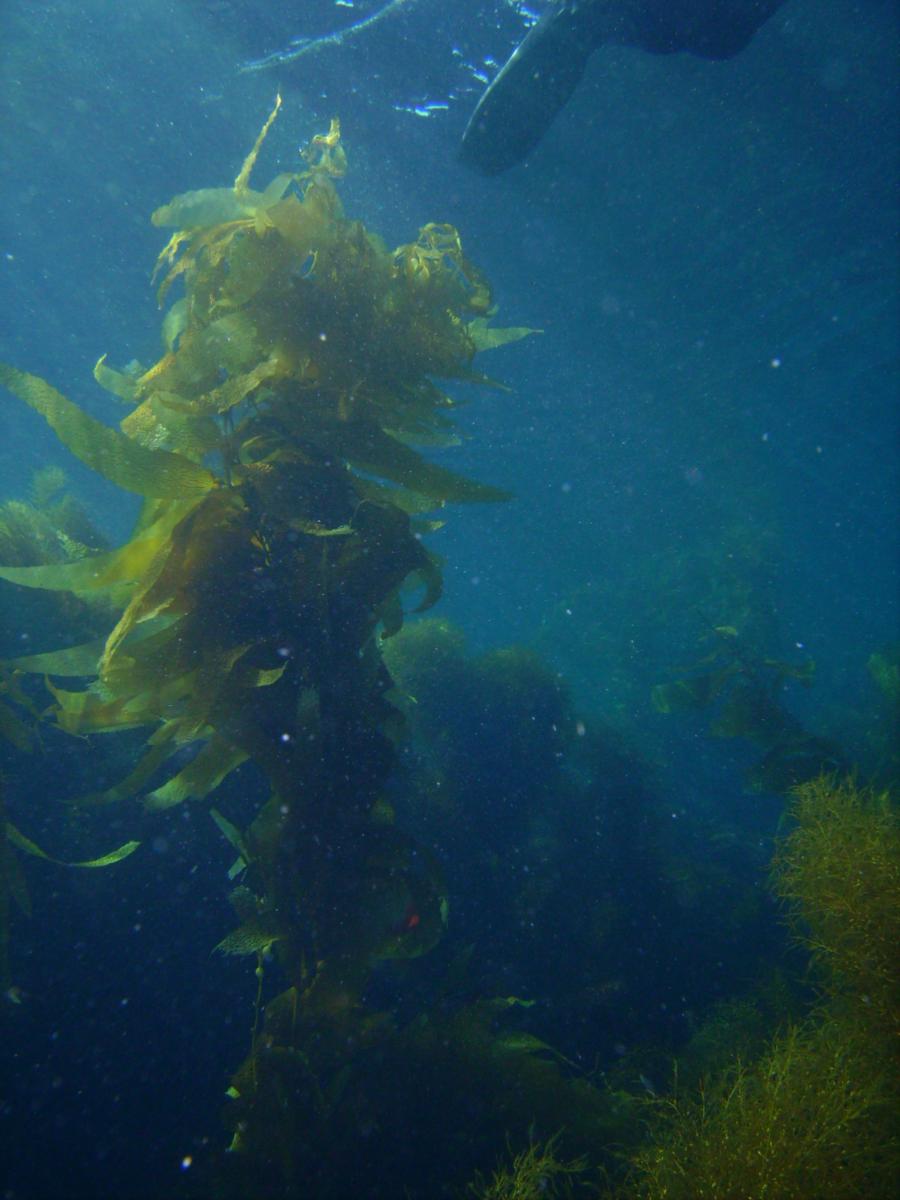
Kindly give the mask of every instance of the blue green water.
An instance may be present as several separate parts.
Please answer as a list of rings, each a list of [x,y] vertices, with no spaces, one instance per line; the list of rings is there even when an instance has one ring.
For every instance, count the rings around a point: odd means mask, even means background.
[[[351,170],[339,189],[347,212],[398,245],[430,220],[451,222],[493,285],[501,324],[534,326],[541,334],[493,353],[485,368],[509,389],[474,393],[461,421],[468,438],[440,461],[515,493],[507,504],[450,508],[432,546],[444,561],[445,593],[437,613],[464,629],[471,655],[523,642],[563,679],[578,713],[603,722],[646,773],[633,786],[665,820],[690,827],[677,847],[680,862],[705,859],[709,825],[735,849],[723,866],[722,906],[732,885],[760,889],[783,800],[745,788],[753,747],[712,736],[703,717],[660,716],[650,705],[650,688],[701,657],[712,626],[750,622],[765,656],[817,666],[812,688],[785,684],[784,705],[811,732],[841,742],[845,762],[866,764],[879,698],[866,662],[898,638],[898,24],[895,0],[789,0],[739,57],[723,64],[612,47],[595,55],[575,96],[526,165],[484,180],[458,164],[455,151],[481,84],[524,32],[523,15],[499,0],[414,0],[358,36],[262,71],[238,69],[303,35],[322,36],[376,11],[381,5],[287,4],[6,0],[0,15],[2,360],[44,377],[99,419],[114,424],[123,411],[90,377],[96,359],[154,361],[160,321],[148,276],[164,239],[148,215],[179,191],[231,183],[279,89],[285,105],[259,159],[260,178],[296,168],[298,148],[339,114]],[[144,853],[114,871],[69,875],[28,859],[35,914],[13,924],[14,978],[25,999],[4,1015],[0,1131],[10,1199],[178,1195],[185,1160],[225,1141],[218,1116],[229,1075],[246,1052],[255,982],[247,962],[208,956],[229,926],[227,850],[199,805],[156,825],[124,808],[108,818],[102,847],[140,836]],[[654,863],[633,852],[622,894],[635,897],[633,945],[621,937],[595,979],[578,976],[586,945],[579,896],[597,868],[584,844],[587,810],[559,815],[550,796],[545,826],[519,829],[490,798],[516,795],[515,762],[468,727],[464,690],[442,719],[478,761],[469,823],[446,834],[433,813],[422,825],[449,875],[452,945],[476,944],[484,960],[472,988],[534,997],[548,1014],[532,1026],[587,1069],[645,1041],[675,1052],[705,1005],[748,987],[746,963],[786,954],[774,908],[756,914],[734,941],[709,892],[695,927],[684,916],[667,927]],[[73,461],[37,416],[5,394],[0,405],[0,500],[27,496],[34,470],[57,463],[99,527],[112,541],[125,539],[137,506]],[[80,828],[61,803],[90,778],[92,761],[51,741],[38,759],[5,763],[7,816],[61,858]],[[485,844],[500,859],[540,845],[548,871],[537,894],[539,936],[517,938],[497,880],[480,874]],[[0,656],[50,648],[23,611],[19,636]],[[599,978],[629,989],[627,1006],[583,999]],[[385,983],[391,1003],[414,1011],[420,980]]]

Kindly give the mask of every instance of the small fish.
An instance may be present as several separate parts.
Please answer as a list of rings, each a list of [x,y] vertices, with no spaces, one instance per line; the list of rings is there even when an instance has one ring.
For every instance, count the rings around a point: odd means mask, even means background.
[[[402,918],[392,926],[391,932],[398,936],[414,931],[421,924],[421,916],[415,903],[410,901]]]

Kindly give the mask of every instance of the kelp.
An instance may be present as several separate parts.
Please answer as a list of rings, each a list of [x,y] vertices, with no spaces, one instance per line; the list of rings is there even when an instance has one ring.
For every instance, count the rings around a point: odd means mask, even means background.
[[[46,637],[95,635],[108,621],[110,609],[104,597],[90,596],[87,588],[77,597],[59,581],[68,574],[90,580],[95,572],[81,565],[90,559],[102,559],[105,541],[84,510],[67,489],[66,473],[56,466],[48,466],[35,471],[27,500],[7,500],[0,505],[0,561],[10,564],[0,570],[0,655]],[[97,641],[61,650],[0,659],[0,741],[23,755],[32,752],[38,743],[44,705],[40,687],[29,682],[28,676],[53,671],[62,674],[85,676],[93,674],[103,641]],[[36,588],[24,603],[20,588]]]
[[[311,1195],[330,1197],[369,1194],[375,1185],[391,1194],[405,1183],[397,1173],[410,1145],[423,1148],[422,1177],[410,1177],[410,1195],[463,1194],[466,1180],[495,1162],[498,1146],[552,1143],[561,1169],[555,1182],[562,1184],[564,1175],[588,1177],[587,1161],[568,1158],[582,1146],[598,1156],[624,1133],[615,1098],[558,1062],[537,1039],[518,1038],[497,1025],[524,1005],[514,996],[450,1006],[446,999],[405,1023],[390,1013],[347,1008],[326,1024],[315,1018],[298,989],[289,989],[270,1001],[256,1039],[257,1052],[231,1080],[226,1120],[234,1135],[231,1149],[249,1161],[233,1195],[295,1196],[301,1183]],[[520,1181],[539,1185],[541,1172],[521,1161]]]
[[[20,751],[28,753],[32,749],[35,729],[42,716],[32,700],[23,688],[21,682],[21,673],[7,668],[0,664],[0,737]]]
[[[164,318],[159,361],[118,370],[101,357],[94,378],[129,409],[117,430],[91,418],[47,383],[13,367],[0,368],[0,381],[41,415],[73,454],[115,484],[144,498],[133,536],[124,546],[64,563],[9,565],[3,575],[15,584],[108,598],[117,614],[105,640],[16,659],[16,670],[44,674],[53,701],[49,716],[64,732],[83,737],[147,727],[147,743],[127,776],[81,801],[99,807],[137,796],[151,812],[209,796],[248,759],[267,782],[271,796],[244,829],[218,811],[215,821],[238,856],[229,874],[243,879],[233,898],[240,923],[217,946],[221,953],[256,956],[258,1014],[266,957],[276,958],[290,986],[267,1007],[267,1031],[254,1029],[249,1056],[234,1085],[250,1136],[273,1116],[282,1142],[310,1111],[328,1115],[341,1092],[350,1024],[362,1040],[385,1019],[363,1015],[366,984],[377,964],[425,955],[442,937],[447,917],[446,892],[437,860],[396,826],[383,791],[393,767],[400,719],[380,647],[404,622],[403,597],[414,587],[423,611],[441,596],[440,570],[423,537],[441,524],[425,516],[449,503],[500,500],[507,494],[429,461],[417,447],[457,445],[453,400],[441,381],[488,384],[472,364],[477,352],[525,337],[526,329],[491,330],[491,290],[450,225],[431,222],[394,251],[343,211],[334,183],[347,169],[337,121],[306,149],[301,170],[280,174],[259,192],[249,178],[280,104],[279,98],[232,186],[183,193],[153,213],[153,223],[174,230],[157,263],[160,304],[183,288]],[[288,1006],[293,1024],[313,1050],[271,1030]],[[538,1049],[530,1044],[497,1049],[509,1058]]]
[[[476,347],[505,344],[529,330],[491,331],[483,315],[490,306],[490,288],[464,256],[458,234],[448,225],[426,224],[416,241],[390,252],[360,224],[345,219],[332,182],[346,169],[337,122],[305,152],[306,170],[280,175],[262,192],[250,191],[249,176],[280,99],[231,189],[206,189],[177,197],[154,214],[154,223],[177,229],[157,264],[165,272],[160,297],[181,277],[187,294],[173,305],[164,323],[165,354],[152,368],[116,372],[101,358],[95,378],[133,408],[118,432],[90,418],[41,379],[3,366],[0,381],[42,414],[73,453],[113,482],[148,498],[134,538],[118,550],[56,566],[11,568],[2,577],[23,586],[112,593],[128,601],[96,664],[97,685],[87,694],[54,689],[59,724],[76,734],[161,722],[172,753],[186,742],[219,733],[213,757],[234,766],[245,758],[239,729],[258,700],[250,691],[274,685],[286,669],[270,639],[264,650],[256,629],[236,643],[230,632],[250,620],[246,590],[210,626],[204,606],[225,579],[262,577],[271,592],[288,593],[310,623],[328,593],[347,595],[363,554],[371,593],[367,636],[381,616],[392,630],[399,626],[397,592],[407,576],[417,574],[427,582],[425,605],[439,596],[438,571],[403,515],[451,502],[497,500],[506,494],[428,462],[409,443],[454,440],[448,417],[454,403],[432,381],[440,375],[467,378]],[[150,806],[164,806],[211,791],[221,776],[195,766],[185,778],[152,792]],[[164,617],[168,624],[157,637],[138,640],[143,626]],[[20,664],[53,672],[54,662]],[[308,652],[301,675],[316,673]],[[331,636],[321,625],[307,642]],[[209,470],[214,452],[221,464],[218,475]]]
[[[207,472],[179,455],[161,451],[150,451],[89,416],[43,380],[4,364],[0,364],[0,383],[22,399],[45,419],[63,443],[87,466],[124,489],[144,495],[173,499],[193,494],[202,494],[214,486],[214,478]]]
[[[676,679],[652,687],[651,704],[661,715],[711,709],[714,714],[709,726],[712,736],[747,739],[761,750],[761,757],[747,773],[744,781],[750,791],[786,794],[791,788],[818,775],[822,770],[834,770],[844,766],[840,749],[834,743],[811,733],[783,706],[782,697],[788,680],[809,688],[815,675],[815,663],[808,659],[796,665],[761,653],[732,625],[713,627],[704,637],[713,644],[711,650]]]
[[[3,781],[0,777],[0,991],[10,1000],[17,1002],[18,991],[12,983],[9,958],[11,903],[15,903],[23,915],[30,917],[32,910],[30,896],[25,877],[14,850],[59,866],[82,869],[96,869],[111,866],[130,856],[140,845],[139,841],[128,841],[100,857],[78,861],[68,861],[54,857],[45,851],[7,819],[3,789]]]

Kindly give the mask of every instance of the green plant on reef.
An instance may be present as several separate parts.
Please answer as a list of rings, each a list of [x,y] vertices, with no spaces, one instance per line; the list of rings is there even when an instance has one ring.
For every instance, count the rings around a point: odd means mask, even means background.
[[[630,1195],[656,1200],[770,1197],[774,1200],[893,1197],[900,1168],[900,973],[896,951],[900,929],[900,824],[889,796],[860,790],[853,781],[821,776],[793,792],[790,814],[796,826],[780,843],[773,869],[773,890],[785,903],[798,936],[810,949],[824,989],[824,998],[812,1016],[781,1031],[755,1062],[739,1063],[706,1081],[696,1094],[676,1094],[650,1104],[656,1123],[656,1142],[636,1155]]]
[[[900,974],[897,951],[900,946],[900,817],[889,793],[860,788],[852,781],[821,777],[795,790],[789,814],[797,825],[778,847],[773,868],[773,890],[787,904],[790,920],[800,940],[808,947],[831,1000],[852,999],[852,1007],[883,1028],[889,1042],[900,1048]]]
[[[542,1143],[531,1142],[527,1148],[514,1156],[510,1164],[497,1169],[489,1180],[478,1177],[469,1185],[468,1194],[478,1200],[562,1200],[575,1195],[579,1176],[586,1170],[586,1160],[560,1160],[556,1154],[557,1137],[553,1137]]]
[[[856,1027],[828,1020],[784,1031],[755,1064],[736,1066],[695,1095],[670,1097],[653,1103],[658,1142],[638,1155],[632,1195],[653,1200],[750,1200],[763,1196],[779,1200],[878,1198],[892,1197],[898,1158],[891,1103],[895,1100],[885,1080],[885,1070],[867,1037]]]
[[[246,830],[217,813],[219,826],[236,850],[238,928],[219,947],[226,953],[255,955],[260,977],[266,955],[277,956],[290,987],[267,1006],[266,1028],[255,1022],[251,1054],[231,1088],[242,1115],[234,1149],[252,1148],[287,1187],[302,1147],[282,1133],[312,1110],[325,1114],[338,1087],[349,1040],[369,1037],[360,1005],[365,983],[378,960],[420,956],[440,939],[447,911],[435,861],[394,825],[381,793],[392,767],[398,721],[379,644],[402,624],[401,589],[423,587],[422,610],[440,596],[440,572],[422,537],[439,524],[423,515],[450,502],[503,500],[506,494],[429,462],[415,447],[455,445],[454,402],[435,381],[445,377],[489,386],[472,365],[476,352],[512,342],[530,330],[490,328],[491,292],[450,225],[426,224],[415,241],[393,250],[342,211],[334,182],[347,168],[337,120],[306,149],[304,170],[280,174],[261,192],[250,189],[250,173],[281,103],[279,98],[232,187],[187,192],[153,213],[153,223],[176,230],[159,259],[161,304],[183,282],[163,321],[164,355],[148,369],[115,371],[101,358],[94,377],[130,408],[117,430],[97,422],[40,378],[0,365],[0,381],[37,411],[82,462],[144,500],[133,536],[123,547],[58,564],[4,567],[0,577],[17,585],[110,597],[119,617],[103,643],[35,655],[12,666],[47,676],[58,727],[79,737],[148,726],[146,750],[127,777],[83,802],[96,806],[140,795],[149,811],[208,796],[237,766],[250,759],[267,779],[272,795]],[[293,1074],[286,1092],[275,1069],[279,1063]],[[89,686],[63,685],[88,676]]]

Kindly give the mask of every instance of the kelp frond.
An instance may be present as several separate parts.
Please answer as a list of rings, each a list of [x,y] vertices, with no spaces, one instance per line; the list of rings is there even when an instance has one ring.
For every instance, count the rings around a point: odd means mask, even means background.
[[[440,570],[423,545],[421,514],[449,503],[501,500],[507,494],[428,461],[415,446],[454,444],[453,401],[434,381],[439,378],[471,379],[475,353],[526,336],[527,329],[491,330],[489,285],[464,254],[458,231],[446,224],[425,224],[415,241],[391,251],[359,222],[345,218],[334,184],[347,168],[337,120],[305,150],[301,170],[279,174],[261,192],[250,188],[251,172],[282,103],[279,96],[231,188],[200,189],[176,197],[153,214],[153,223],[176,231],[160,257],[162,300],[176,280],[185,287],[163,320],[164,354],[154,365],[117,371],[101,357],[94,378],[131,409],[116,430],[90,417],[48,383],[15,368],[0,365],[0,382],[40,413],[72,453],[113,483],[146,498],[133,538],[119,549],[50,564],[0,567],[0,577],[21,586],[108,597],[120,610],[99,656],[94,645],[19,661],[19,668],[54,676],[55,719],[68,733],[85,734],[148,726],[155,729],[145,755],[126,779],[87,800],[96,805],[139,793],[154,810],[209,795],[248,755],[280,779],[309,737],[310,713],[292,698],[305,691],[320,695],[334,666],[335,607],[357,614],[340,631],[360,654],[382,626],[389,635],[402,623],[401,588],[410,578],[426,582],[422,609],[440,596]],[[60,684],[94,657],[95,684],[74,692]],[[171,778],[158,782],[168,761],[193,742],[198,753]],[[378,677],[377,659],[363,655],[366,688]],[[376,723],[383,704],[366,702]],[[282,726],[280,747],[267,731]]]

